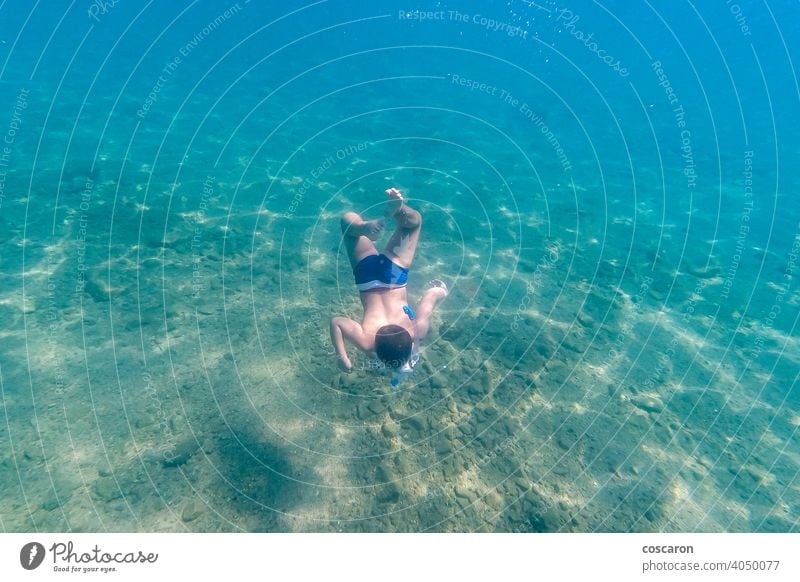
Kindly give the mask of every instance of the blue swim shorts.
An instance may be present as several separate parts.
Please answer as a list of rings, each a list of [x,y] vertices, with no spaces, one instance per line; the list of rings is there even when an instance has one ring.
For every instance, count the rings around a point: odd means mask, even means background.
[[[382,253],[377,255],[371,255],[364,258],[354,267],[354,275],[357,288],[362,292],[383,289],[392,289],[406,286],[409,270],[396,264]]]

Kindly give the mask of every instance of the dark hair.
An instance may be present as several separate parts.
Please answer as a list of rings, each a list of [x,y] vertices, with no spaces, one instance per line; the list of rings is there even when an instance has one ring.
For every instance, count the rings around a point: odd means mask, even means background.
[[[397,368],[402,366],[410,357],[412,348],[412,339],[407,330],[398,325],[391,324],[383,326],[377,330],[375,338],[375,351],[379,359],[390,368]]]

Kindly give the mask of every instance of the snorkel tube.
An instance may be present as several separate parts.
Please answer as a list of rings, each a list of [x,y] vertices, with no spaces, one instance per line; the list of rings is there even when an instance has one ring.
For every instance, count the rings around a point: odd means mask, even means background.
[[[414,335],[412,342],[411,354],[408,361],[404,363],[402,367],[397,371],[393,373],[391,382],[392,387],[397,387],[401,381],[408,377],[413,371],[420,358],[418,348],[418,335],[414,310],[408,305],[404,305],[403,310],[410,320],[412,324]]]

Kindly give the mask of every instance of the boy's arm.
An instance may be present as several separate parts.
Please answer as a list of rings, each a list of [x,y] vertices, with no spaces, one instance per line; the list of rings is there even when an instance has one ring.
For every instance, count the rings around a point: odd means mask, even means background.
[[[363,330],[360,324],[348,318],[342,317],[333,317],[330,324],[331,339],[339,357],[340,366],[347,371],[352,370],[352,363],[347,353],[346,349],[345,338],[363,351],[369,350]]]

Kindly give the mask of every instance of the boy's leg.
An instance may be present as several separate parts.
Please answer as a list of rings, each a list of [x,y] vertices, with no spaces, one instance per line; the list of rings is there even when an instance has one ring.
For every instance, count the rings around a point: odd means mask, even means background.
[[[421,230],[422,217],[420,213],[406,205],[402,194],[397,190],[393,188],[386,191],[389,201],[389,213],[397,223],[396,229],[385,247],[384,254],[400,267],[409,268],[413,261]]]
[[[360,260],[371,255],[377,255],[378,253],[373,241],[379,237],[384,228],[383,221],[378,220],[364,221],[359,214],[352,212],[346,212],[341,219],[341,229],[344,236],[344,242],[351,265],[354,269]]]

